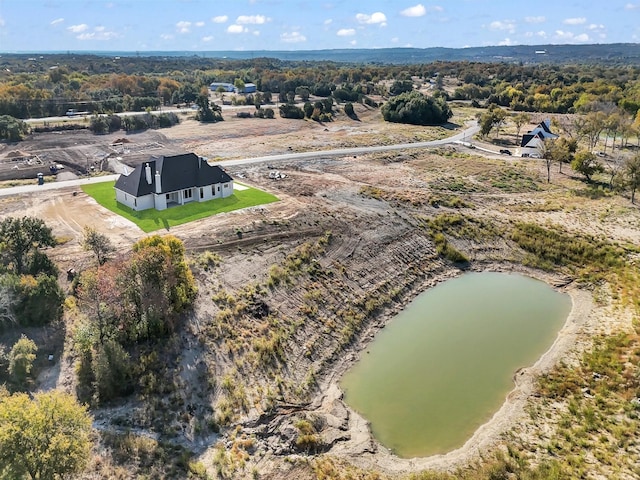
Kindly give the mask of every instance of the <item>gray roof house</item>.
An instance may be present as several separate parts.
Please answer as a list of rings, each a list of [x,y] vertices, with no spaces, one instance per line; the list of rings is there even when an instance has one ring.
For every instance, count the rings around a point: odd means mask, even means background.
[[[527,133],[524,134],[521,141],[519,154],[523,157],[539,157],[541,152],[540,152],[542,145],[546,139],[557,139],[558,135],[553,133],[550,129],[550,120],[547,119],[541,122],[533,129]]]
[[[118,202],[138,211],[153,208],[157,210],[163,210],[171,206],[182,205],[191,202],[201,202],[217,198],[224,198],[233,194],[233,180],[220,166],[208,164],[207,160],[192,153],[178,155],[151,157],[148,161],[138,166],[130,173],[121,175],[116,182],[115,186],[116,198]]]

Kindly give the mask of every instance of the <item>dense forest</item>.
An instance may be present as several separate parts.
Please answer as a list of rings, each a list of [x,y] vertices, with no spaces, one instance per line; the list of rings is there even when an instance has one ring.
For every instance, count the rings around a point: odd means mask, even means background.
[[[260,58],[241,60],[192,57],[109,57],[93,55],[46,55],[35,57],[12,55],[2,57],[0,76],[0,114],[20,119],[63,115],[70,107],[95,113],[111,113],[157,109],[163,105],[194,103],[211,82],[243,82],[256,84],[258,91],[274,95],[282,104],[303,97],[302,91],[320,97],[332,96],[338,101],[366,101],[369,95],[389,96],[395,93],[388,87],[391,81],[411,81],[416,87],[431,82],[446,100],[470,100],[484,105],[495,104],[527,112],[572,113],[600,109],[595,104],[618,108],[627,115],[635,117],[640,106],[640,67],[635,65],[608,65],[584,63],[566,64],[525,64],[518,62],[439,61],[420,64],[356,64],[327,61],[284,61],[272,58]],[[444,78],[454,82],[455,90],[444,92],[441,88]]]

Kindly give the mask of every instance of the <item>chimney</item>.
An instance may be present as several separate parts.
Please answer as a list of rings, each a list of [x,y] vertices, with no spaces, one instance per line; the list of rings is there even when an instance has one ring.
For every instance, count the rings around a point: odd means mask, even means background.
[[[156,170],[155,177],[155,190],[156,194],[160,194],[162,193],[161,178],[160,172]]]
[[[152,184],[151,168],[147,162],[145,165],[145,174],[147,183],[150,185]]]

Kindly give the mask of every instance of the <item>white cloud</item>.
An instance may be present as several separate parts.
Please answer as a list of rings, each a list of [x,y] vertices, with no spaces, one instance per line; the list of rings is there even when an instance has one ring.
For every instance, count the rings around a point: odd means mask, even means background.
[[[205,42],[209,42],[213,40],[214,38],[214,36],[206,36],[202,38],[202,41]]]
[[[353,40],[349,42],[351,44],[349,45],[355,46],[357,45],[357,41],[355,40]]]
[[[166,40],[170,40],[174,39],[174,35],[170,34],[162,34],[160,35],[161,39]]]
[[[251,33],[255,36],[260,36],[260,32],[259,30],[255,30]]]
[[[352,36],[356,34],[356,33],[355,29],[339,29],[336,34],[339,36]]]
[[[334,21],[331,19],[327,19],[322,23],[327,26],[328,25],[329,25]]]
[[[571,32],[559,30],[556,30],[555,35],[557,39],[568,43],[572,43],[589,42],[590,38],[588,34],[584,33],[579,35],[575,35]]]
[[[302,34],[299,32],[295,31],[290,33],[286,32],[281,34],[279,39],[283,42],[288,43],[302,43],[307,41],[306,37]]]
[[[221,16],[216,16],[211,19],[212,22],[215,23],[226,23],[228,20],[228,16],[226,15],[219,15]]]
[[[399,42],[399,38],[397,37],[393,37],[391,40],[392,43],[397,43]]]
[[[202,27],[206,24],[205,23],[204,21],[199,21],[195,23],[195,26],[198,27]]]
[[[563,21],[564,24],[571,25],[578,25],[586,23],[586,18],[584,17],[578,17],[574,18],[568,18],[564,20]]]
[[[628,10],[640,9],[640,2],[639,4],[627,3],[624,8]]]
[[[64,18],[58,18],[50,22],[51,25],[57,25],[63,22],[64,22]]]
[[[176,27],[179,33],[185,34],[190,32],[191,22],[189,21],[180,21],[176,23]]]
[[[512,20],[506,20],[502,21],[494,21],[489,24],[489,28],[492,30],[509,31],[509,33],[515,33],[515,22]]]
[[[103,26],[96,26],[93,30],[93,32],[83,31],[78,34],[76,38],[83,41],[89,41],[93,40],[102,41],[111,40],[120,36],[115,32],[109,31]]]
[[[426,9],[422,4],[418,4],[416,5],[405,9],[400,12],[401,15],[407,17],[420,17],[425,15],[426,13]]]
[[[539,23],[543,23],[546,21],[546,17],[542,16],[528,16],[524,18],[524,19],[526,23],[534,24]]]
[[[80,33],[84,32],[89,28],[87,24],[79,24],[77,25],[73,25],[67,28],[70,32],[75,33]]]
[[[510,38],[505,38],[505,39],[499,42],[498,45],[501,46],[510,46],[514,44]]]
[[[236,23],[241,25],[244,24],[263,24],[271,20],[269,18],[262,15],[241,15],[236,18]]]
[[[227,32],[230,33],[235,34],[244,33],[248,31],[248,29],[247,28],[242,26],[243,25],[232,24],[227,27]]]
[[[381,12],[376,12],[370,15],[361,13],[356,14],[356,19],[359,23],[364,24],[377,24],[386,25],[387,19],[385,14]]]
[[[545,38],[547,37],[547,33],[544,31],[540,31],[536,32],[536,34],[538,37]]]

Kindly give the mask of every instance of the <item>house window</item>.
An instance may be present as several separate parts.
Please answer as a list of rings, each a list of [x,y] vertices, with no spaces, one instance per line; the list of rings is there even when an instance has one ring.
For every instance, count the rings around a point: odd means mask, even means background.
[[[204,190],[201,186],[200,188],[200,199],[203,199],[204,195]]]
[[[165,197],[167,201],[170,200],[170,194],[166,194],[166,196]]]
[[[228,184],[224,184],[224,188],[228,188],[229,185]]]
[[[187,199],[192,198],[192,190],[190,189],[186,189],[188,190],[184,190],[184,198]]]
[[[218,186],[217,189],[218,192],[220,192],[220,186]]]
[[[134,198],[134,206],[138,207],[137,206],[137,200],[138,199]]]

